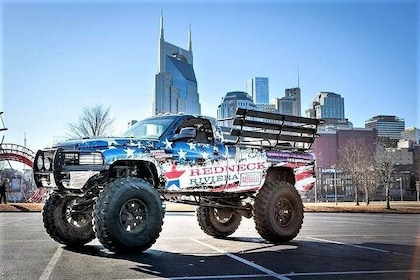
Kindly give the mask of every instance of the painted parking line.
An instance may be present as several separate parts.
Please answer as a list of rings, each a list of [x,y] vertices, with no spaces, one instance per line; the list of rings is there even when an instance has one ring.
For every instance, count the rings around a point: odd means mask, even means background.
[[[410,254],[403,253],[390,251],[376,248],[374,247],[365,246],[342,242],[330,240],[320,238],[310,237],[305,237],[305,238],[318,241],[335,244],[348,246],[351,247],[368,250],[370,250],[383,253],[389,253],[395,255],[399,255],[403,256],[412,257],[412,255]]]
[[[207,247],[224,255],[242,263],[251,267],[255,269],[259,270],[263,272],[268,276],[283,280],[290,280],[290,279],[269,269],[254,263],[243,258],[237,256],[231,253],[225,251],[219,248],[215,247],[211,245],[195,239],[190,239],[193,241],[197,243]]]
[[[2,221],[0,222],[0,226],[8,224],[21,222],[29,219],[25,218],[21,218],[23,219],[14,219],[7,221]]]
[[[348,246],[351,247],[362,249],[375,251],[385,253],[390,253],[390,251],[380,249],[366,246],[358,245],[347,243],[336,241],[324,239],[312,237],[305,237],[305,238],[322,242],[335,244]]]
[[[56,251],[55,253],[46,267],[43,272],[39,279],[40,280],[48,280],[54,268],[62,254],[63,250],[61,246],[59,246]]]

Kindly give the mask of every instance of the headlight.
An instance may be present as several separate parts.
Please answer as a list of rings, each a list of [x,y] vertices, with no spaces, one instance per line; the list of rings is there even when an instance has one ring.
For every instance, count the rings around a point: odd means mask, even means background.
[[[41,156],[40,155],[37,159],[36,165],[38,169],[38,170],[42,170],[44,166],[43,157]]]
[[[76,152],[67,152],[65,153],[64,154],[64,163],[67,164],[73,165],[77,165],[79,161],[79,154]]]
[[[101,153],[93,153],[89,154],[80,154],[79,157],[79,164],[82,165],[102,165],[104,162]]]
[[[51,166],[51,164],[52,160],[50,158],[46,157],[44,159],[44,166],[47,171],[50,170]]]

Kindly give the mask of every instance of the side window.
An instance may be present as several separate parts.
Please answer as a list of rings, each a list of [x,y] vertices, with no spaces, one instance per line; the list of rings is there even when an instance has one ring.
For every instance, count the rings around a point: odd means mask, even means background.
[[[206,132],[203,126],[198,126],[200,127],[197,127],[196,137],[195,140],[200,143],[207,144],[209,143],[209,140]]]
[[[197,142],[205,144],[214,144],[214,138],[213,133],[212,126],[209,120],[205,119],[199,119],[200,121],[201,122],[197,124],[197,134],[196,138]]]
[[[213,133],[212,126],[209,120],[200,118],[189,118],[191,119],[186,119],[180,126],[177,131],[179,133],[178,131],[180,131],[185,128],[195,128],[196,132],[196,137],[192,140],[198,142],[196,143],[208,144],[213,144],[214,142],[214,138]]]

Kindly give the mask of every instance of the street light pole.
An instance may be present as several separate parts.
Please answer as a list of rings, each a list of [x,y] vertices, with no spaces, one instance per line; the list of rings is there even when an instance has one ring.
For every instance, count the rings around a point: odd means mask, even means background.
[[[317,188],[318,182],[322,182],[323,178],[322,170],[323,169],[319,168],[316,170],[318,171],[316,175],[317,178],[315,184],[315,191],[314,189],[315,195],[314,202],[316,203],[318,202],[317,197]],[[321,188],[322,190],[322,185]],[[321,179],[318,179],[319,178]]]
[[[335,205],[336,205],[338,204],[337,199],[337,190],[336,175],[336,169],[334,165],[334,182],[335,198]]]
[[[403,197],[402,184],[402,177],[398,178],[397,181],[399,181],[400,185],[400,200],[403,201]]]

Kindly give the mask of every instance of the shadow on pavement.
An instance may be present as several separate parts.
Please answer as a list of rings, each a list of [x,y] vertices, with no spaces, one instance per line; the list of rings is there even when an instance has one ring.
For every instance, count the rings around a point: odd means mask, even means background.
[[[226,254],[215,251],[209,253],[207,248],[203,253],[192,254],[188,253],[177,253],[150,249],[144,252],[127,254],[121,253],[117,254],[110,252],[101,245],[88,245],[76,248],[64,247],[66,251],[104,258],[125,260],[135,263],[127,273],[138,272],[137,277],[144,278],[143,274],[165,278],[202,277],[225,277],[230,275],[236,278],[247,277],[254,274],[256,279],[267,277],[267,271],[261,271],[257,267],[248,265],[247,262],[255,264],[281,275],[308,276],[332,279],[354,279],[362,276],[368,279],[420,279],[420,247],[394,244],[385,244],[370,242],[355,244],[339,244],[333,243],[301,240],[280,244],[269,244],[258,238],[229,238],[229,241],[244,243],[256,243],[256,248]],[[232,254],[240,259],[232,259]],[[351,278],[344,278],[348,274]],[[246,262],[240,262],[242,258]]]

